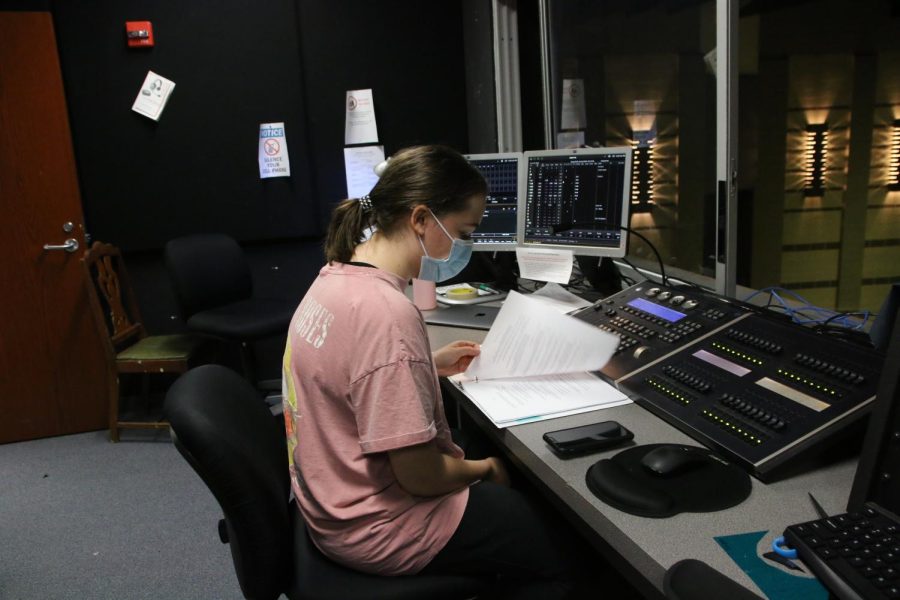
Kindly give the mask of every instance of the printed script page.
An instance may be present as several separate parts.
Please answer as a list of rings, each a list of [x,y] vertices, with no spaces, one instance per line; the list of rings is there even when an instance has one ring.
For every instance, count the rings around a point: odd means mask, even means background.
[[[611,357],[618,343],[618,337],[564,314],[549,306],[511,291],[481,347],[481,353],[463,374],[452,379],[499,428],[512,425],[628,403],[629,399],[616,388],[590,373],[603,367]]]
[[[481,354],[475,358],[465,373],[467,379],[479,380],[523,377],[599,370],[609,361],[618,343],[618,337],[572,317],[565,315],[542,303],[515,292],[510,292],[481,346]]]

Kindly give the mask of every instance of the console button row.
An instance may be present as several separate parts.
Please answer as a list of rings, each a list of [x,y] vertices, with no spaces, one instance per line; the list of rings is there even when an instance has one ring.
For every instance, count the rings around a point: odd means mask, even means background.
[[[621,336],[620,342],[615,351],[614,356],[629,349],[638,344],[639,342],[637,339],[629,336]]]
[[[789,424],[777,416],[770,413],[737,396],[730,394],[723,394],[719,400],[724,405],[752,419],[765,426],[777,431],[782,431]]]
[[[675,326],[660,334],[659,339],[666,342],[673,343],[689,335],[702,328],[703,326],[699,323],[691,321],[677,323]]]
[[[712,320],[717,321],[725,317],[726,313],[723,311],[716,309],[710,308],[702,312],[703,315]]]
[[[649,339],[656,336],[656,332],[653,330],[620,316],[612,318],[610,322],[614,325],[639,337],[645,339]]]
[[[697,330],[701,329],[703,326],[701,323],[693,321],[683,321],[673,326],[672,330],[686,335],[692,333]]]
[[[743,343],[757,348],[771,354],[780,354],[783,350],[782,346],[774,342],[769,341],[754,335],[734,329],[728,329],[726,335],[730,338]]]
[[[630,336],[621,334],[611,327],[605,324],[601,324],[596,326],[602,330],[618,335],[620,339],[618,346],[614,352],[614,356],[623,352],[638,344],[638,340]]]
[[[706,393],[713,387],[710,383],[684,370],[667,364],[662,370],[664,374],[702,393]]]
[[[860,374],[845,368],[842,368],[832,363],[801,353],[796,355],[794,359],[798,364],[815,370],[847,382],[859,385],[865,382],[865,377]]]
[[[626,305],[621,307],[623,311],[629,314],[640,318],[665,328],[669,328],[671,325],[669,322],[650,314]]]

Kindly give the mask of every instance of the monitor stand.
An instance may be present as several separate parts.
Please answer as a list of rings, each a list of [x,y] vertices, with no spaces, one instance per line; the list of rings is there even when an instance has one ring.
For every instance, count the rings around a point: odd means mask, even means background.
[[[601,293],[601,297],[609,296],[622,290],[621,280],[619,272],[612,259],[608,257],[603,257],[599,259],[595,257],[580,255],[575,255],[582,273],[595,292]]]

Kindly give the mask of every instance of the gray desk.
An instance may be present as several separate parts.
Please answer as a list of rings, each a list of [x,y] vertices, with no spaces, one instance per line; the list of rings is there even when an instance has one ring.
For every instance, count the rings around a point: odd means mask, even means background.
[[[702,560],[757,593],[762,593],[715,541],[713,537],[765,530],[770,531],[760,543],[767,544],[789,524],[817,518],[806,493],[811,491],[829,514],[844,511],[855,471],[856,459],[847,459],[770,484],[763,484],[754,478],[750,498],[732,509],[706,514],[680,514],[668,519],[648,519],[624,513],[601,502],[588,489],[584,480],[587,469],[595,460],[616,454],[621,448],[574,459],[562,460],[556,457],[541,439],[543,432],[605,420],[616,420],[634,432],[636,444],[667,442],[699,444],[662,420],[634,404],[498,430],[462,394],[456,394],[463,409],[548,496],[559,509],[646,598],[662,597],[663,576],[667,568],[679,560],[689,558]],[[433,349],[460,338],[481,342],[487,332],[457,328],[428,326]]]

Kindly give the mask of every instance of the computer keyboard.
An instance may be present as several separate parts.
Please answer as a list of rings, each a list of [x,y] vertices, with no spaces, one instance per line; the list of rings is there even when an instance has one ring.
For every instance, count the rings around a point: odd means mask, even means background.
[[[840,600],[875,599],[900,599],[900,519],[873,503],[867,503],[862,511],[838,515],[790,526],[784,531],[785,542],[797,550],[798,556],[830,591]]]

